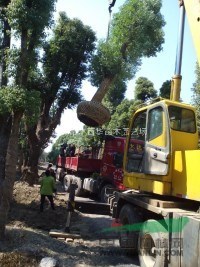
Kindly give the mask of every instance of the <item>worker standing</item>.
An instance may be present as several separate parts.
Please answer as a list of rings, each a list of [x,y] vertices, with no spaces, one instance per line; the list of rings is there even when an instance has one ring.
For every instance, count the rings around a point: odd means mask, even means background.
[[[55,181],[51,174],[49,170],[47,170],[46,169],[45,174],[44,178],[41,181],[41,186],[40,190],[41,198],[40,208],[40,212],[43,212],[43,208],[45,200],[46,196],[47,197],[51,205],[52,210],[55,210],[53,198],[53,193],[56,192]]]
[[[50,171],[50,176],[52,176],[56,182],[56,174],[54,169],[53,168],[53,164],[51,163],[49,163],[47,169],[45,169]]]

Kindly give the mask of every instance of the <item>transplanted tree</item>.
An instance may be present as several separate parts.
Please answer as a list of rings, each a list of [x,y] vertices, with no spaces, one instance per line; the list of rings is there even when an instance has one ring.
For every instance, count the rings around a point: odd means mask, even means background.
[[[141,57],[146,57],[155,56],[157,52],[161,51],[161,46],[164,41],[164,36],[162,28],[165,25],[163,17],[160,12],[161,4],[161,0],[146,0],[142,1],[134,0],[127,0],[118,13],[114,15],[111,26],[109,39],[105,42],[101,41],[99,42],[97,52],[93,58],[91,72],[91,80],[93,85],[99,87],[99,91],[103,96],[108,89],[118,76],[119,78],[125,82],[134,76],[141,62]]]
[[[140,100],[143,102],[145,102],[149,100],[157,97],[157,92],[154,88],[154,86],[152,82],[145,77],[140,77],[136,80],[135,91],[135,99]]]
[[[171,84],[171,82],[172,81],[168,80],[164,82],[161,87],[159,91],[160,91],[160,97],[168,99],[170,99]]]
[[[42,60],[42,73],[36,72],[34,74],[29,81],[28,86],[36,88],[41,94],[42,104],[41,102],[39,120],[32,126],[26,124],[26,129],[29,145],[29,157],[26,170],[29,170],[26,174],[25,179],[33,183],[37,177],[37,168],[39,157],[43,148],[48,142],[57,125],[60,123],[61,115],[66,108],[73,108],[81,99],[81,88],[82,82],[87,76],[88,68],[92,53],[95,47],[95,35],[91,28],[84,25],[79,19],[69,19],[65,13],[61,11],[57,24],[53,30],[52,37],[44,46],[44,54]]]

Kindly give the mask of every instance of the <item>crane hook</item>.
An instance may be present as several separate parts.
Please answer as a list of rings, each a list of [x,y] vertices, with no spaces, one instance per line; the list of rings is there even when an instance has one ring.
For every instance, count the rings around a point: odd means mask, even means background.
[[[116,0],[109,0],[109,13],[113,12],[112,11],[112,8],[115,4]]]
[[[110,16],[109,17],[108,28],[107,37],[107,41],[108,41],[110,29],[111,19],[112,7],[114,7],[116,0],[109,0],[109,8],[108,8]]]

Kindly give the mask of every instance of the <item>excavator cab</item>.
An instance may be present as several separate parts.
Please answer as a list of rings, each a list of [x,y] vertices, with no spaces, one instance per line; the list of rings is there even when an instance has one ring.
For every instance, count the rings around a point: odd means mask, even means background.
[[[158,194],[164,194],[171,195],[173,190],[172,189],[173,179],[176,179],[176,177],[174,168],[176,163],[176,154],[178,151],[183,153],[190,150],[196,150],[198,147],[198,135],[196,123],[195,110],[193,107],[182,103],[168,100],[162,100],[160,101],[140,109],[134,114],[130,123],[129,134],[126,148],[124,164],[125,176],[124,183],[126,187]],[[181,165],[186,167],[185,164]]]

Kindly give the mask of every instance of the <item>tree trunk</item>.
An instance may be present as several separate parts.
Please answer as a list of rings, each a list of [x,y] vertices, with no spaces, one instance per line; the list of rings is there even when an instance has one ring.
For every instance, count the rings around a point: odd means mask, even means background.
[[[62,110],[58,110],[54,117],[55,118],[50,118],[49,113],[50,107],[50,103],[49,105],[45,103],[44,108],[44,109],[40,118],[35,126],[31,128],[26,125],[26,130],[28,138],[29,148],[28,161],[26,166],[24,166],[23,174],[22,176],[22,180],[26,181],[31,185],[33,185],[36,181],[37,183],[38,175],[38,165],[39,159],[41,155],[42,149],[47,142],[48,142],[52,135],[57,125],[59,124],[62,113]]]
[[[17,172],[20,173],[22,172],[23,160],[23,150],[21,145],[18,145],[18,153],[17,168]]]
[[[9,142],[9,138],[11,133],[12,119],[11,115],[0,116],[0,126],[1,124],[0,133],[0,183],[0,240],[2,240],[5,236],[5,232],[6,216],[8,209],[8,199],[10,198],[10,194],[5,190],[7,188],[6,173],[7,158],[6,156]]]
[[[12,127],[8,145],[6,159],[5,178],[3,184],[2,190],[2,194],[0,210],[0,238],[4,238],[5,236],[5,227],[6,225],[8,212],[10,207],[10,203],[12,199],[12,196],[14,183],[16,176],[17,153],[18,141],[18,136],[19,126],[22,115],[21,113],[15,113],[17,114],[13,114],[12,125]]]
[[[38,177],[39,179],[38,172],[38,163],[41,152],[41,149],[39,145],[34,143],[30,145],[29,157],[26,168],[24,166],[23,174],[21,179],[29,183],[30,186],[38,182]]]
[[[6,49],[10,48],[10,44],[11,40],[10,33],[11,29],[7,20],[8,19],[3,19],[3,40],[1,49],[1,53],[0,68],[0,87],[5,86],[7,85],[8,79],[6,75],[5,76],[6,66],[6,59],[5,61],[6,53]],[[3,10],[2,13],[4,13]]]
[[[113,77],[107,77],[109,78],[104,78],[100,85],[99,89],[97,91],[93,97],[91,101],[101,102],[105,95],[108,91],[109,87],[112,83],[114,79]]]

